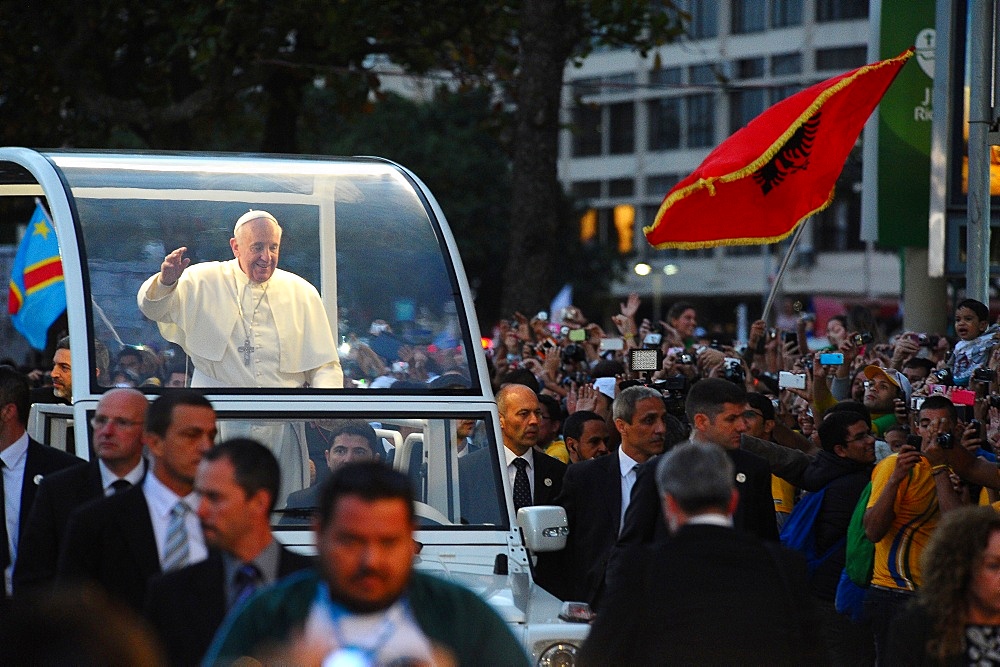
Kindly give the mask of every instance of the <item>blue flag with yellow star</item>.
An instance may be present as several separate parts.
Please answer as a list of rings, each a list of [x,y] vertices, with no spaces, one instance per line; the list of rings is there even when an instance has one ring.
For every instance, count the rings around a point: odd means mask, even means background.
[[[8,310],[14,327],[26,338],[34,349],[45,350],[48,328],[66,309],[66,298],[63,272],[56,235],[52,223],[40,201],[36,201],[36,208],[15,257],[9,285]]]

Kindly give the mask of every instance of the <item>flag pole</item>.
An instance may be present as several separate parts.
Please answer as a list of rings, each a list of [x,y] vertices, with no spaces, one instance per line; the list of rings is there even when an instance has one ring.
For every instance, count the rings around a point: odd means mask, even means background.
[[[761,319],[767,321],[776,295],[789,260],[797,244],[799,238],[808,220],[808,219],[799,224],[792,236],[787,250],[780,265],[764,307]]]

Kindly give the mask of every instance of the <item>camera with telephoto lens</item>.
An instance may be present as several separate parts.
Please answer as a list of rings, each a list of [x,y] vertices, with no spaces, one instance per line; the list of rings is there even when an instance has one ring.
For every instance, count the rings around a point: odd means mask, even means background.
[[[862,331],[861,333],[857,333],[851,336],[851,342],[857,345],[866,345],[876,339],[867,331]]]
[[[742,385],[745,381],[745,372],[740,359],[729,357],[723,359],[723,378],[732,382]]]
[[[574,362],[580,362],[585,360],[586,354],[583,346],[573,343],[568,344],[562,349],[560,354],[562,363],[567,364]]]
[[[951,385],[952,383],[952,375],[950,370],[946,368],[941,368],[931,373],[928,379],[931,380],[936,380],[936,384]]]
[[[972,376],[972,380],[976,382],[987,383],[991,382],[996,378],[996,373],[994,370],[987,367],[979,367],[974,370]]]

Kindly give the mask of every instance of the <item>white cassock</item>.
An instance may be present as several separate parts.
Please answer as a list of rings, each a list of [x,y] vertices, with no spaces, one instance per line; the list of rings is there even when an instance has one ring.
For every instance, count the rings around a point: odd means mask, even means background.
[[[277,268],[266,283],[251,283],[235,259],[224,262],[205,262],[189,266],[173,286],[163,286],[157,273],[144,282],[136,296],[141,313],[157,323],[162,337],[181,346],[190,357],[195,368],[192,380],[193,387],[216,388],[246,387],[267,388],[292,388],[297,387],[342,388],[343,374],[328,317],[316,288],[295,274]],[[220,424],[220,437],[251,437],[270,446],[281,464],[282,478],[278,508],[290,492],[309,486],[308,451],[302,424],[263,422],[231,423]]]

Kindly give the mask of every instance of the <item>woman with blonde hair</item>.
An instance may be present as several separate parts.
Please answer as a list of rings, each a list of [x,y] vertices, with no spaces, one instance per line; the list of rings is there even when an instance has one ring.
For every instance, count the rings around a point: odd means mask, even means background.
[[[1000,660],[1000,514],[990,507],[965,507],[946,514],[931,538],[923,559],[924,582],[908,609],[894,620],[890,634],[887,665],[964,665],[997,664]]]

